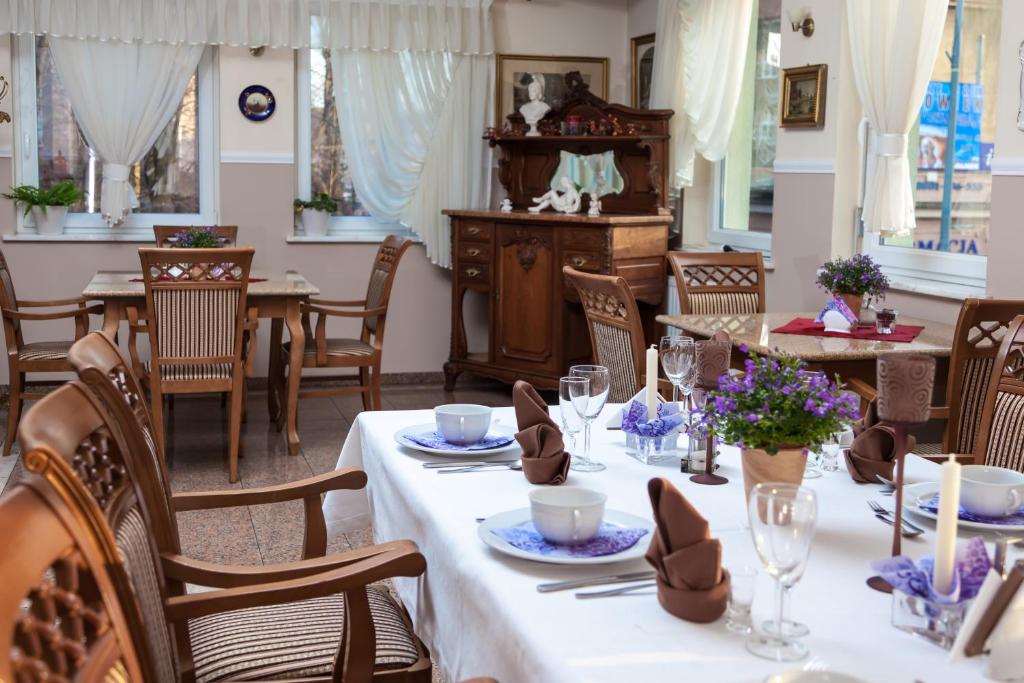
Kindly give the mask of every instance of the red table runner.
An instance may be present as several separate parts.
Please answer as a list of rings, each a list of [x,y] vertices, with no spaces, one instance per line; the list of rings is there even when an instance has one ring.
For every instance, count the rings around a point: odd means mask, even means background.
[[[868,327],[855,327],[848,333],[825,331],[823,323],[817,323],[812,319],[799,317],[782,326],[771,330],[772,333],[779,333],[810,336],[827,337],[908,343],[913,341],[925,327],[912,325],[896,325],[893,334],[881,334],[877,333],[874,326]]]
[[[249,279],[249,283],[264,282],[268,279],[266,278],[254,277],[250,277]],[[130,282],[144,282],[144,279],[140,277],[136,278],[132,278]]]

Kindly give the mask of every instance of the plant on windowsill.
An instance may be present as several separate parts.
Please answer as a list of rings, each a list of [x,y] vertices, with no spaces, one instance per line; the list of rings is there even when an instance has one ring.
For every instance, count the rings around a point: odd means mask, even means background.
[[[63,180],[46,189],[25,185],[11,188],[11,192],[3,194],[4,197],[23,207],[25,217],[31,215],[39,235],[57,235],[63,232],[68,208],[81,199],[83,193],[71,180]]]
[[[324,193],[314,197],[310,200],[295,199],[293,204],[295,212],[298,216],[306,236],[321,236],[326,235],[331,215],[337,213],[339,209],[337,200]]]
[[[837,258],[822,265],[818,271],[817,284],[835,296],[843,298],[854,314],[859,318],[865,294],[877,299],[883,299],[889,286],[889,281],[880,268],[868,255],[856,254],[849,259]]]
[[[857,399],[838,382],[831,381],[823,372],[809,371],[804,362],[794,357],[765,357],[750,353],[741,377],[723,376],[716,391],[709,393],[706,412],[697,429],[703,433],[711,431],[726,443],[734,444],[741,448],[744,483],[747,496],[757,483],[771,481],[799,484],[803,478],[808,450],[818,451],[825,440],[859,418]]]

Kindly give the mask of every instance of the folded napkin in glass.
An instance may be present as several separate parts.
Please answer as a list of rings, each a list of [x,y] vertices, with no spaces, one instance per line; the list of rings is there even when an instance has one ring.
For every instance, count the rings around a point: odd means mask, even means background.
[[[648,419],[646,404],[633,400],[625,407],[621,424],[621,430],[626,433],[650,437],[660,437],[679,430],[683,423],[684,415],[680,412],[678,403],[659,403],[656,410],[657,416],[653,419]]]
[[[528,521],[513,527],[494,529],[492,533],[500,537],[514,547],[529,553],[557,557],[598,557],[616,554],[632,547],[647,533],[646,529],[624,527],[603,522],[596,536],[585,542],[567,545],[557,544],[548,541],[535,529],[532,522]]]
[[[1016,512],[1004,517],[990,517],[974,514],[966,510],[961,506],[959,512],[959,519],[979,523],[997,525],[1024,525],[1024,506],[1021,506]],[[929,512],[937,514],[939,506],[939,495],[937,494],[928,501],[923,503],[919,503],[920,508]]]
[[[405,438],[421,446],[437,450],[466,451],[475,451],[488,450],[505,446],[514,440],[513,436],[503,434],[489,433],[476,443],[470,444],[453,444],[446,441],[441,433],[434,431],[417,434],[406,434]]]

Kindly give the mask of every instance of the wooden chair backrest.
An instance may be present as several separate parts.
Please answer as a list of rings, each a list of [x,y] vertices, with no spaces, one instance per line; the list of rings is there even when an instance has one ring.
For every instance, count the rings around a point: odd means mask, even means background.
[[[18,311],[18,305],[12,277],[7,263],[2,251],[0,251],[0,309]],[[9,354],[15,353],[24,344],[20,321],[3,316],[3,322],[6,345]]]
[[[976,463],[1011,468],[1024,473],[1024,315],[1019,315],[1014,318],[1003,337],[995,361],[985,400],[978,437],[974,454]]]
[[[171,681],[175,679],[172,637],[163,616],[163,603],[167,596],[166,586],[153,537],[147,508],[143,505],[117,431],[99,403],[82,383],[73,380],[39,400],[22,419],[18,435],[25,453],[24,462],[30,480],[41,487],[45,484],[68,505],[94,535],[114,538],[116,558],[107,564],[142,664],[149,674],[144,680]]]
[[[137,378],[114,342],[102,332],[89,333],[69,349],[68,360],[80,379],[98,400],[111,420],[107,427],[117,431],[125,452],[127,473],[142,497],[141,504],[146,508],[157,547],[161,552],[180,553],[178,529],[171,506],[171,491],[169,474],[155,438],[150,408]]]
[[[978,433],[981,426],[984,406],[1000,346],[1014,317],[1024,313],[1024,300],[1002,300],[969,298],[962,304],[955,329],[946,392],[946,401],[950,408],[943,439],[943,452],[950,453],[970,454],[975,452]]]
[[[388,306],[391,292],[397,272],[399,262],[407,249],[412,245],[412,241],[393,235],[388,235],[378,249],[370,275],[366,296],[366,309]],[[383,340],[386,312],[376,316],[371,316],[364,319],[363,332],[363,340],[368,342],[372,334],[376,346],[381,347]]]
[[[118,558],[109,529],[105,538],[93,537],[63,500],[22,482],[0,497],[0,523],[8,550],[0,554],[0,643],[0,681],[90,681],[129,682],[146,680],[115,588],[104,567]]]
[[[729,315],[765,313],[765,281],[763,257],[760,252],[730,252],[712,253],[672,251],[666,255],[674,275],[682,314]]]
[[[235,373],[242,371],[242,331],[246,316],[246,299],[250,270],[254,248],[231,249],[173,249],[139,248],[145,288],[152,367],[152,381],[161,382],[161,366],[196,366],[196,375],[201,374],[200,366],[216,364],[233,364]]]
[[[641,384],[645,367],[645,337],[642,322],[634,295],[625,280],[621,277],[584,273],[565,265],[562,273],[576,287],[588,324],[594,357],[597,363],[609,369],[611,387],[608,402],[627,402],[636,392]]]
[[[159,248],[167,248],[174,247],[177,235],[192,226],[164,226],[153,226],[155,246]],[[202,226],[211,229],[218,238],[222,247],[233,247],[237,245],[238,226],[230,225],[215,225],[213,226]]]

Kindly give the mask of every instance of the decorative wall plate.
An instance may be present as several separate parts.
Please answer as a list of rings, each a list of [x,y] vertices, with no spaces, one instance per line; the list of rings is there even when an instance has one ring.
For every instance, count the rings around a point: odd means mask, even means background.
[[[240,112],[248,119],[255,122],[261,122],[270,118],[274,113],[276,106],[276,101],[272,92],[266,87],[259,85],[251,85],[242,90],[239,96],[238,104]]]

